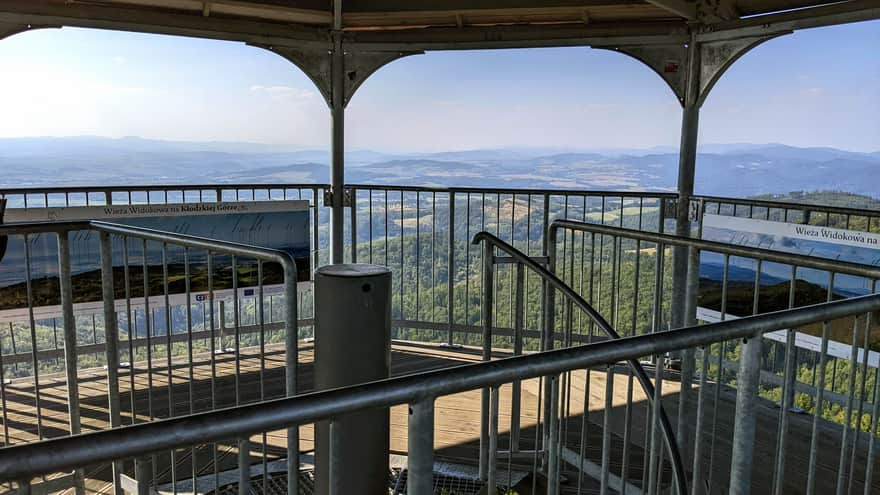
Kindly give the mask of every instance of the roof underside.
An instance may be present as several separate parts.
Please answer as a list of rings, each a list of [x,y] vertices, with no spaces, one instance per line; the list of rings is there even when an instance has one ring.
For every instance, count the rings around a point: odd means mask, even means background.
[[[388,0],[341,0],[341,30],[350,46],[364,45],[383,46],[389,49],[434,49],[587,44],[595,38],[679,37],[691,31],[703,33],[750,29],[793,29],[876,18],[880,17],[880,0],[823,1],[807,0]],[[334,8],[332,0],[0,0],[0,23],[7,25],[7,32],[19,31],[30,27],[77,26],[184,35],[274,44],[327,43],[334,26]]]

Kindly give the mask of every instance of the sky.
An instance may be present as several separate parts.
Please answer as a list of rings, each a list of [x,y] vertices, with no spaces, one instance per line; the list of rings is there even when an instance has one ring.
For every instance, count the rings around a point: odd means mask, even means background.
[[[329,145],[330,123],[328,108],[310,80],[296,67],[273,53],[238,43],[105,31],[66,28],[41,30],[16,35],[0,42],[0,137],[93,135],[113,137],[134,136],[166,140],[252,142],[324,149]],[[390,151],[433,151],[507,147],[544,147],[581,149],[679,146],[681,108],[669,88],[650,69],[621,54],[590,48],[431,52],[398,60],[379,70],[358,90],[346,112],[346,147]],[[782,143],[797,146],[828,146],[859,151],[880,151],[880,31],[880,21],[801,31],[764,43],[737,61],[711,92],[701,111],[700,143]]]

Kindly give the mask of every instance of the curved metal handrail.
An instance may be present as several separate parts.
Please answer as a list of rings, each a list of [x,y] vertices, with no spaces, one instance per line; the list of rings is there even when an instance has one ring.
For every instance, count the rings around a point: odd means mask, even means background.
[[[585,312],[610,339],[621,339],[620,335],[613,328],[591,305],[553,273],[508,243],[490,233],[483,231],[476,234],[471,243],[477,245],[485,241],[504,252],[516,261],[528,267],[540,276],[542,280],[568,297],[571,302]],[[687,494],[687,479],[678,445],[670,422],[663,406],[659,404],[659,420],[680,493]],[[643,367],[639,363],[636,359],[628,359],[627,363],[635,375],[647,397],[649,404],[654,405],[654,387]]]

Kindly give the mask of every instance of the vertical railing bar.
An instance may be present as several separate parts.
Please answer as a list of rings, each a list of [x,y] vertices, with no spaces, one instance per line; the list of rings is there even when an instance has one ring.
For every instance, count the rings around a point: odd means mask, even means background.
[[[217,410],[217,392],[216,382],[217,374],[216,363],[218,350],[216,344],[217,343],[216,334],[215,306],[214,276],[213,253],[210,250],[206,251],[208,297],[210,320],[210,357],[211,379],[210,385],[211,395],[211,410]],[[219,486],[219,466],[218,443],[212,441],[212,447],[214,486]],[[223,346],[221,341],[221,351]]]
[[[186,305],[185,316],[186,331],[188,336],[187,341],[188,379],[188,413],[193,415],[195,407],[194,405],[195,399],[194,389],[195,383],[193,349],[193,334],[192,311],[191,284],[191,275],[189,251],[189,247],[184,247],[183,249],[185,292],[185,301]],[[193,493],[198,493],[198,474],[196,458],[196,447],[192,446],[190,450],[191,468],[191,474],[193,489]],[[200,202],[201,200],[201,189],[200,192]]]
[[[559,427],[559,416],[558,412],[559,406],[559,388],[557,375],[549,378],[548,385],[550,389],[550,394],[549,415],[547,419],[550,442],[548,446],[547,476],[548,482],[548,495],[559,495],[560,485],[559,465],[558,461],[559,447],[560,439],[558,435]]]
[[[788,329],[786,333],[785,361],[784,378],[782,390],[782,400],[780,406],[780,417],[777,435],[776,465],[774,470],[773,493],[778,495],[782,492],[784,480],[785,462],[785,454],[788,431],[788,414],[793,405],[795,378],[794,374],[796,366],[795,333],[794,329]],[[796,290],[797,266],[792,264],[791,271],[791,280],[789,288],[789,300],[788,305],[789,309],[794,307]]]
[[[482,293],[481,316],[483,329],[482,336],[482,361],[491,361],[491,353],[493,317],[494,255],[494,247],[490,241],[484,241],[482,247],[482,270],[483,274],[482,283]],[[487,471],[489,460],[489,440],[488,436],[489,420],[489,404],[490,400],[488,388],[482,388],[482,401],[480,423],[480,445],[479,472],[481,480],[486,480],[488,475]]]
[[[374,235],[373,228],[373,214],[372,210],[373,200],[373,189],[368,189],[368,222],[369,240],[368,238],[369,246],[369,263],[373,264],[373,239]]]
[[[415,245],[416,249],[415,258],[415,320],[420,322],[420,297],[421,281],[420,277],[421,251],[421,231],[420,227],[421,221],[421,204],[420,191],[416,191],[416,240]]]
[[[73,308],[73,290],[71,276],[72,272],[69,239],[69,232],[64,231],[57,234],[57,238],[59,261],[59,278],[64,334],[65,367],[67,384],[69,425],[71,436],[81,434],[80,406],[78,384],[77,342],[76,323]],[[77,495],[84,495],[84,474],[82,469],[76,469],[74,476],[75,491]],[[4,414],[7,409],[4,404]],[[6,425],[6,417],[3,424]],[[5,390],[3,394],[5,399]]]
[[[319,224],[320,220],[319,203],[319,189],[316,187],[312,189],[312,220],[313,228],[312,232],[313,254],[311,261],[311,266],[313,274],[319,265],[320,249],[320,231]]]
[[[113,266],[111,239],[109,233],[101,232],[99,245],[101,264],[103,309],[105,336],[105,347],[107,370],[108,406],[110,428],[121,427],[119,379],[118,374],[119,364],[118,341],[119,337],[117,317],[115,307],[114,270]],[[122,463],[118,461],[112,464],[112,481],[115,494],[121,494],[120,476],[122,471]]]
[[[513,351],[514,355],[521,355],[523,350],[523,341],[524,319],[523,309],[524,293],[524,268],[521,263],[517,263],[515,268],[516,276],[515,297],[514,334]],[[510,449],[511,453],[518,451],[520,440],[522,382],[518,380],[512,383],[511,398],[511,406]]]
[[[629,454],[629,446],[631,437],[632,419],[632,406],[634,382],[634,376],[631,368],[627,367],[627,395],[624,419],[624,424],[623,447],[621,471],[621,495],[626,495],[629,477],[629,467],[630,463]]]
[[[4,436],[4,446],[8,446],[11,445],[9,431],[8,411],[7,402],[6,386],[5,367],[3,360],[2,344],[0,344],[0,407],[2,407],[2,413]],[[2,339],[0,339],[0,343],[2,343]]]
[[[872,317],[873,313],[868,313],[865,318],[865,325],[864,338],[862,348],[863,358],[862,362],[861,379],[858,410],[856,416],[856,426],[854,429],[855,436],[853,444],[850,464],[849,483],[847,493],[853,493],[853,485],[855,476],[855,467],[860,435],[862,432],[862,423],[865,401],[868,399],[866,395],[868,359],[871,339],[872,321]],[[872,288],[871,293],[876,293],[876,279],[872,283]],[[876,435],[876,429],[871,432]]]
[[[466,197],[465,219],[466,217],[465,254],[465,274],[464,315],[464,323],[470,322],[469,317],[470,313],[469,308],[470,304],[468,304],[469,298],[470,260],[471,244],[467,240],[471,239],[470,229],[471,225],[471,210],[470,206],[471,202],[471,194],[467,192]]]
[[[700,348],[701,363],[697,404],[696,419],[694,440],[693,461],[693,478],[692,485],[694,490],[700,490],[703,478],[703,437],[705,406],[705,396],[706,380],[708,372],[709,354],[706,346]]]
[[[41,399],[39,376],[39,364],[37,343],[36,326],[34,311],[33,291],[32,282],[29,237],[26,233],[23,237],[25,261],[26,289],[28,315],[32,352],[32,359],[35,409],[37,433],[38,439],[43,440],[42,426],[43,420],[42,416]]]
[[[455,243],[454,239],[455,199],[455,192],[450,190],[449,195],[448,236],[447,257],[447,313],[448,325],[447,340],[446,344],[453,347],[454,302],[455,273]]]
[[[531,493],[537,493],[537,475],[539,467],[538,461],[539,451],[541,451],[541,447],[540,443],[544,437],[545,422],[547,418],[543,416],[542,400],[544,395],[544,377],[538,377],[538,385],[536,411],[536,424],[534,438],[534,445],[532,460],[532,480]],[[880,403],[880,401],[875,401],[875,404]]]
[[[434,424],[434,398],[410,404],[407,440],[408,444],[407,475],[407,495],[432,495],[433,491]]]
[[[872,491],[875,451],[875,441],[877,437],[878,423],[880,419],[880,400],[878,400],[878,394],[880,394],[880,368],[876,368],[874,373],[873,406],[870,425],[871,431],[869,438],[867,451],[866,468],[863,495],[869,495]]]
[[[858,362],[858,350],[859,338],[861,330],[860,317],[854,317],[853,332],[853,337],[850,358],[849,384],[845,415],[838,468],[838,473],[836,487],[836,495],[842,495],[844,492],[844,486],[847,476],[847,471],[846,469],[848,460],[847,451],[849,447],[852,415],[856,373],[855,367]]]
[[[241,402],[240,393],[240,376],[241,370],[240,337],[240,306],[238,286],[238,269],[237,256],[232,254],[231,258],[232,280],[233,306],[234,344],[234,392],[235,406],[239,406]]]
[[[257,274],[258,292],[257,299],[258,303],[257,312],[259,331],[260,367],[260,401],[266,400],[265,381],[266,362],[265,357],[265,329],[263,267],[263,260],[257,260]],[[267,433],[262,431],[261,440],[261,447],[262,469],[263,474],[262,481],[262,493],[266,494],[268,487],[267,438]],[[271,309],[270,311],[270,320],[271,318]]]
[[[438,306],[435,296],[436,274],[436,265],[438,261],[436,254],[436,192],[432,192],[432,212],[431,217],[432,221],[431,230],[431,302],[431,313],[430,322],[437,322],[436,313],[436,309]]]
[[[399,262],[400,266],[398,279],[399,283],[398,287],[399,303],[399,316],[401,320],[405,320],[404,289],[405,282],[404,263],[404,192],[401,188],[399,192],[400,199],[400,203],[399,207],[400,215],[399,219],[400,223],[399,240]]]
[[[496,493],[498,485],[497,474],[498,431],[499,427],[499,399],[500,391],[499,387],[495,386],[490,388],[490,409],[488,458],[487,485],[490,493]]]
[[[358,248],[357,225],[357,189],[353,187],[349,188],[351,201],[350,212],[350,220],[351,224],[350,231],[352,245],[351,258],[351,263],[358,263],[358,259],[357,252]]]
[[[723,361],[726,343],[723,341],[719,343],[719,348],[717,364],[717,379],[714,392],[713,400],[712,423],[712,432],[710,436],[710,451],[708,469],[709,474],[707,482],[710,487],[713,486],[714,476],[715,444],[717,429],[717,420],[720,397],[720,390],[722,385],[724,373]],[[728,254],[724,254],[724,258],[722,278],[721,315],[721,321],[726,321],[727,298],[730,258]]]
[[[613,365],[606,365],[606,372],[605,403],[605,410],[603,416],[602,448],[601,461],[600,494],[607,495],[609,488],[609,476],[611,469],[610,463],[611,457],[611,411],[613,407],[613,400],[615,373]],[[625,479],[622,479],[622,485],[625,485]]]
[[[815,491],[815,474],[818,454],[819,429],[819,422],[822,415],[825,383],[825,369],[827,354],[829,335],[829,322],[824,321],[822,325],[822,336],[820,353],[819,372],[819,381],[816,391],[813,422],[811,434],[810,452],[808,464],[808,474],[806,491],[807,495],[812,495]],[[833,296],[834,276],[834,272],[829,272],[829,282],[827,294],[827,298],[830,302]]]
[[[163,296],[165,319],[166,354],[168,403],[168,417],[174,417],[173,382],[172,349],[172,341],[171,337],[172,329],[172,324],[170,298],[167,243],[163,242],[161,256],[162,256],[163,290]],[[171,461],[171,478],[173,495],[177,495],[176,458],[176,450],[172,448],[170,453]],[[167,191],[165,191],[165,203],[167,203]]]
[[[137,336],[136,311],[133,315],[131,301],[131,281],[129,259],[129,237],[123,237],[122,241],[123,257],[124,283],[126,311],[128,338],[129,372],[130,391],[129,392],[130,404],[131,424],[135,424],[137,420],[136,402],[135,399],[136,391],[135,364],[136,359],[133,341]]]

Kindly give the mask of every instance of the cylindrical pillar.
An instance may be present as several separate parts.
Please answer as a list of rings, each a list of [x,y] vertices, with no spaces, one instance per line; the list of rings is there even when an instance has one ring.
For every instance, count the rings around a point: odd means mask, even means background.
[[[391,272],[384,266],[360,264],[340,264],[321,267],[316,271],[314,284],[315,302],[315,388],[321,390],[352,385],[387,378],[390,372]],[[315,447],[316,493],[322,495],[353,493],[368,495],[388,494],[389,410],[384,409],[356,413],[333,419],[334,440],[331,452],[329,423],[325,421],[316,425]]]

